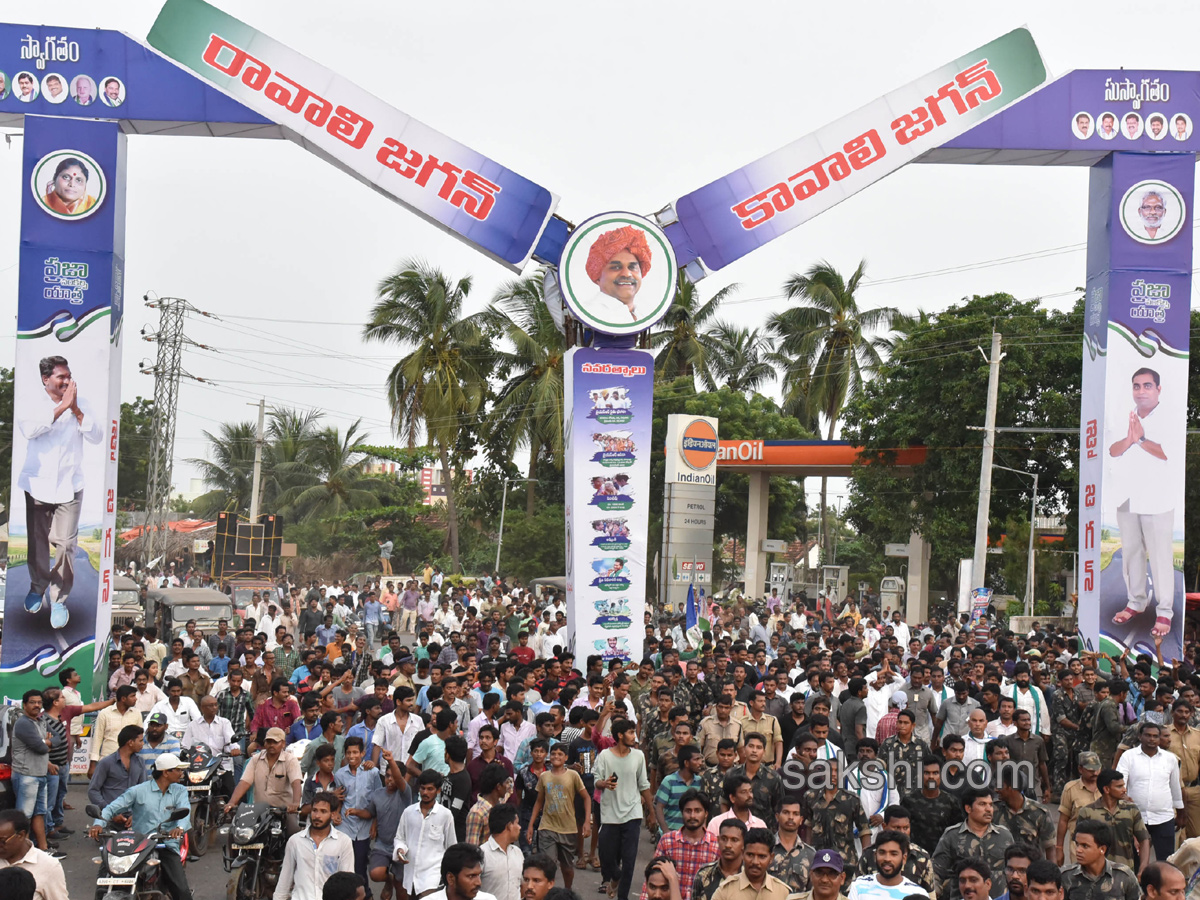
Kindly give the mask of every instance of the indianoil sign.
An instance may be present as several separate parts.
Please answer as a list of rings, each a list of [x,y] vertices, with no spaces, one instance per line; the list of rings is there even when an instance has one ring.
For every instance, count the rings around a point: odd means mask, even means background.
[[[666,482],[696,485],[716,485],[716,465],[719,459],[718,422],[717,418],[680,415],[670,415],[668,419],[666,446]]]

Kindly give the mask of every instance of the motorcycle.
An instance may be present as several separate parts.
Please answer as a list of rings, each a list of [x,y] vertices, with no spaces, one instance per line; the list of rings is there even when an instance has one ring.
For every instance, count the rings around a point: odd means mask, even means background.
[[[130,830],[116,832],[106,831],[102,833],[101,855],[92,861],[100,865],[100,875],[97,879],[96,900],[170,900],[169,888],[161,880],[161,871],[157,851],[168,837],[171,823],[187,817],[189,809],[174,809],[155,831],[145,834]],[[101,809],[94,805],[88,805],[85,812],[95,819],[103,818]]]
[[[284,824],[285,811],[262,803],[240,805],[234,813],[232,823],[219,830],[229,838],[223,854],[223,869],[231,874],[227,887],[227,900],[262,900],[273,895],[278,881],[287,839]]]
[[[227,753],[216,754],[205,744],[201,743],[183,753],[183,758],[189,765],[184,779],[192,807],[190,845],[190,853],[198,858],[206,854],[212,832],[220,825],[222,807],[228,796],[215,792],[223,762],[231,757]]]

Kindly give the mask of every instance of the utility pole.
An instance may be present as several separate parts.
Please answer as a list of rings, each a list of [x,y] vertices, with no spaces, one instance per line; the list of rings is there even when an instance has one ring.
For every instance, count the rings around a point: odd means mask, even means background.
[[[160,310],[160,329],[154,333],[143,332],[143,340],[159,344],[154,367],[139,366],[142,372],[155,377],[152,435],[149,453],[146,507],[144,564],[159,556],[165,557],[168,547],[167,513],[171,493],[175,430],[178,413],[178,390],[181,377],[187,377],[203,383],[213,383],[187,374],[181,367],[182,350],[185,344],[202,349],[212,349],[186,338],[183,332],[185,317],[190,313],[215,318],[191,305],[187,300],[176,298],[151,298],[148,294],[144,298],[147,307]]]
[[[1001,335],[997,332],[992,333],[986,412],[985,416],[984,437],[972,571],[972,587],[984,587],[988,528],[990,512],[990,502],[995,435],[995,423],[998,398],[999,365],[1003,355],[1001,351]]]
[[[250,511],[249,518],[251,523],[256,523],[259,513],[262,454],[264,439],[265,399],[260,399],[257,404],[251,403],[245,405],[257,406],[258,413],[254,463],[252,482],[252,494],[250,500]]]
[[[1034,544],[1036,529],[1036,513],[1038,497],[1038,474],[1033,472],[1033,496],[1031,505],[1030,530],[1028,552],[1027,593],[1025,615],[1032,616],[1034,611],[1035,567]]]

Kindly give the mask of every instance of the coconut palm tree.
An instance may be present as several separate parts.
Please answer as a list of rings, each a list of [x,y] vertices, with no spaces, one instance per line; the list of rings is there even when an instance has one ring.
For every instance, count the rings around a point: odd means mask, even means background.
[[[337,516],[356,509],[370,508],[378,503],[378,493],[374,488],[379,482],[364,471],[368,457],[363,453],[364,437],[360,432],[361,419],[350,425],[343,436],[336,427],[328,427],[312,435],[302,453],[308,484],[295,484],[278,498],[281,505],[292,512],[299,521],[308,521]]]
[[[319,424],[324,414],[317,410],[302,411],[294,408],[271,408],[269,414],[263,458],[260,504],[260,509],[276,509],[281,503],[281,499],[291,488],[312,486],[316,479],[307,457],[311,447],[319,432]]]
[[[489,427],[494,433],[504,435],[510,455],[519,447],[527,447],[530,455],[526,501],[528,516],[534,515],[538,459],[543,451],[549,451],[557,469],[562,469],[564,417],[564,366],[567,347],[564,335],[558,330],[543,299],[541,272],[528,277],[511,281],[498,290],[485,317],[489,331],[502,337],[512,349],[496,350],[497,375],[505,380],[494,401],[489,419]]]
[[[866,376],[883,361],[880,353],[888,350],[887,336],[871,335],[873,331],[890,329],[898,311],[890,306],[861,310],[855,297],[865,273],[865,259],[847,280],[830,263],[821,261],[804,272],[794,274],[783,284],[786,298],[798,304],[769,318],[767,328],[776,340],[775,360],[783,367],[784,410],[803,419],[807,424],[818,425],[823,417],[829,440],[833,440],[844,405],[859,391]],[[827,479],[822,477],[820,501],[822,523],[826,515]]]
[[[218,434],[203,432],[210,445],[209,455],[205,458],[194,458],[187,461],[197,467],[204,482],[211,490],[197,498],[193,506],[198,515],[211,516],[222,511],[244,514],[250,507],[257,426],[250,422],[222,423]]]
[[[706,327],[715,316],[722,302],[738,290],[739,286],[732,284],[720,290],[708,302],[702,302],[696,285],[684,277],[682,270],[678,276],[676,294],[667,313],[650,336],[650,346],[658,350],[655,360],[655,375],[658,380],[668,381],[681,376],[698,377],[702,386],[711,391],[717,386],[710,369],[712,358],[716,351],[712,338]]]
[[[397,434],[414,449],[422,433],[437,450],[444,475],[448,478],[451,472],[450,448],[455,446],[462,425],[474,426],[488,391],[487,380],[492,354],[484,340],[480,316],[464,317],[462,308],[472,286],[469,276],[453,282],[445,273],[419,260],[408,260],[378,284],[377,300],[363,333],[366,340],[396,345],[405,353],[387,376],[388,397]],[[449,547],[455,570],[460,570],[458,515],[454,492],[449,485],[446,494]]]
[[[740,328],[725,322],[717,322],[707,333],[714,347],[710,367],[715,379],[735,391],[746,393],[757,391],[763,384],[775,378],[776,373],[774,365],[768,361],[773,348],[772,341],[757,329]]]

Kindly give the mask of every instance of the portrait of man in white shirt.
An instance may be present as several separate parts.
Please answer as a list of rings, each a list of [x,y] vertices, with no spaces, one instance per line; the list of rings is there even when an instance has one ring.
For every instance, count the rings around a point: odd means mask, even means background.
[[[67,601],[74,583],[74,569],[84,485],[83,462],[83,441],[99,445],[104,434],[100,424],[80,397],[67,360],[60,356],[47,356],[38,363],[43,388],[32,403],[22,404],[17,416],[17,428],[27,444],[25,459],[17,479],[17,488],[24,492],[28,535],[28,568],[31,587],[25,599],[25,610],[36,615],[47,598],[51,605],[51,626],[59,630],[68,624]],[[54,548],[54,565],[50,561],[50,547]]]

